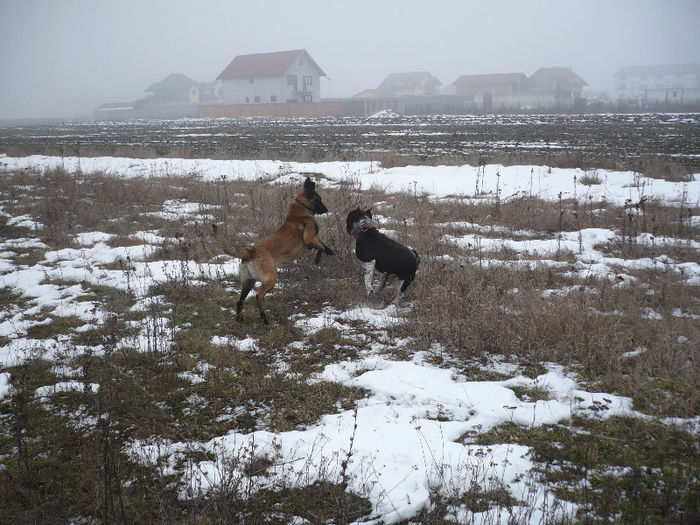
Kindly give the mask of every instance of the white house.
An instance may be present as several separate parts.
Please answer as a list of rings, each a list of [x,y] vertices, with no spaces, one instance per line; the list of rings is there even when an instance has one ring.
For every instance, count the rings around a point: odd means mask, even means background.
[[[236,56],[217,78],[221,88],[220,92],[225,105],[293,102],[308,103],[320,101],[320,77],[326,76],[324,72],[304,49],[299,50],[243,55]]]
[[[700,103],[700,64],[687,64],[683,65],[633,66],[622,68],[615,74],[615,98],[618,103],[634,104],[641,106],[652,106],[656,105],[673,106],[693,105]]]

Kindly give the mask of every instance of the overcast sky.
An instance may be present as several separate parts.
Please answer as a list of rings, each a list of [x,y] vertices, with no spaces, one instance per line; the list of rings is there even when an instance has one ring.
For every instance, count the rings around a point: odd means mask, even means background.
[[[700,0],[311,0],[218,0],[0,0],[0,118],[69,117],[91,117],[93,110],[103,102],[131,101],[145,96],[144,89],[171,73],[183,73],[197,81],[213,81],[236,55],[305,48],[329,77],[322,82],[322,97],[350,96],[366,88],[374,88],[391,72],[429,71],[447,85],[463,74],[522,72],[529,76],[541,67],[570,66],[595,90],[611,90],[615,71],[624,66],[690,63],[700,63]]]

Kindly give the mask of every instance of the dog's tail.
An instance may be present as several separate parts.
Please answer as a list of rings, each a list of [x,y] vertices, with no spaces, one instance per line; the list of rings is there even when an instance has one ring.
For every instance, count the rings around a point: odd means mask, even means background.
[[[246,248],[237,249],[233,248],[220,230],[216,224],[212,224],[212,228],[214,236],[223,252],[231,256],[239,258],[245,261],[251,259],[253,254],[250,249]]]

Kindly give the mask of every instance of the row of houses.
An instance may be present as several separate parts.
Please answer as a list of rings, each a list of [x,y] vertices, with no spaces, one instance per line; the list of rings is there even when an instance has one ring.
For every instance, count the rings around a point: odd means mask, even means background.
[[[443,87],[439,80],[428,72],[410,73],[399,73],[390,75],[375,89],[365,90],[355,96],[359,98],[374,98],[412,96],[428,96],[433,97],[438,95],[462,97],[468,99],[473,109],[481,111],[535,109],[545,110],[554,109],[570,109],[582,103],[582,89],[587,83],[569,68],[559,67],[541,68],[528,78],[524,73],[462,75],[451,84]]]
[[[326,74],[305,49],[287,51],[236,56],[218,76],[215,82],[199,83],[182,74],[173,74],[146,88],[147,97],[128,103],[104,104],[94,112],[97,119],[207,117],[243,117],[250,116],[285,117],[366,115],[389,109],[401,114],[456,113],[529,110],[534,111],[569,110],[586,104],[581,92],[587,83],[570,68],[560,67],[541,68],[529,77],[522,73],[509,73],[482,75],[462,75],[446,87],[428,71],[390,74],[377,88],[364,90],[351,97],[336,99],[321,99],[321,80]],[[626,68],[617,73],[616,83],[621,99],[642,105],[654,101],[669,104],[697,104],[700,85],[700,65],[688,68],[673,68],[661,75],[652,68]]]

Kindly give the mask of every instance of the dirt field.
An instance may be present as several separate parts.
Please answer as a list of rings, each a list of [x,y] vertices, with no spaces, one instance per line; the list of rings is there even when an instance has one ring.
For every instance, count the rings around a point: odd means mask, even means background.
[[[386,165],[389,155],[394,162],[455,163],[464,161],[514,163],[524,160],[560,165],[582,167],[592,163],[597,167],[636,169],[639,159],[651,157],[674,161],[691,172],[700,169],[700,114],[590,114],[585,115],[482,115],[325,119],[198,119],[165,121],[79,122],[16,126],[0,126],[0,152],[10,155],[44,154],[57,155],[177,156],[182,157],[306,159],[310,160],[340,159],[355,160],[378,159]]]

